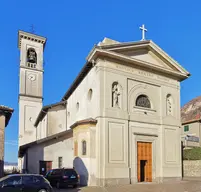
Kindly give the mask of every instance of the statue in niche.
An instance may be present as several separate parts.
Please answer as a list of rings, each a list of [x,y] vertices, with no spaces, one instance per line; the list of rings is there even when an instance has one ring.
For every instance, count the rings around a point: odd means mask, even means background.
[[[121,99],[121,92],[119,84],[116,82],[114,84],[113,82],[112,91],[112,107],[115,107],[120,108],[120,107],[121,103],[120,105]]]
[[[27,62],[31,63],[35,63],[36,65],[37,61],[37,55],[34,49],[33,48],[29,48],[27,52]]]
[[[172,106],[173,108],[172,104],[173,106],[172,99],[172,98],[170,94],[169,95],[168,93],[166,102],[167,108],[167,115],[173,115],[173,111]]]

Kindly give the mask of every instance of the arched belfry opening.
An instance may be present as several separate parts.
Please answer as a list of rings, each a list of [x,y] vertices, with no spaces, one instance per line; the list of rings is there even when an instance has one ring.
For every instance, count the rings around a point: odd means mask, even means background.
[[[37,54],[34,48],[29,48],[27,51],[27,66],[31,68],[36,68],[37,60]]]

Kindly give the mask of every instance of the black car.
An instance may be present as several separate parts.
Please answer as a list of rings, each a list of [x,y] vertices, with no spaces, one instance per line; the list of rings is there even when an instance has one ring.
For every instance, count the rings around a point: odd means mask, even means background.
[[[15,174],[17,175],[12,175],[6,176],[0,179],[0,192],[53,192],[53,190],[49,182],[44,177],[40,175],[30,174]]]
[[[53,186],[57,188],[68,187],[70,185],[74,187],[75,189],[79,183],[79,176],[75,170],[76,169],[70,168],[62,168],[60,169],[53,169],[47,172],[46,176],[45,177],[50,183]]]

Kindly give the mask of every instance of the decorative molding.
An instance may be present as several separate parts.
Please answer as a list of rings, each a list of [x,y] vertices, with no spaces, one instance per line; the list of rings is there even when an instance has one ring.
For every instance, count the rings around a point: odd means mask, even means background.
[[[156,112],[156,110],[151,108],[147,108],[136,106],[133,107],[133,108],[145,111],[149,111]]]
[[[36,98],[42,99],[44,98],[40,96],[36,96],[24,94],[19,94],[19,98],[21,96],[27,97]]]
[[[26,66],[20,65],[20,68],[28,69],[34,71],[44,72],[45,71],[40,69],[28,67]]]
[[[20,50],[21,46],[21,41],[22,39],[26,39],[31,41],[43,44],[43,46],[45,46],[46,40],[46,38],[44,37],[29,33],[23,31],[19,31],[18,34],[18,47]]]
[[[157,134],[153,134],[145,133],[134,132],[133,134],[135,135],[146,136],[158,137],[158,135]]]

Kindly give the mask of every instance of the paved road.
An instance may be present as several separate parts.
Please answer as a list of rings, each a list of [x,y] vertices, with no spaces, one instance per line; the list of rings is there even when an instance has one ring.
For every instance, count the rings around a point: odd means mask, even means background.
[[[144,192],[201,192],[201,181],[180,181],[180,182],[161,184],[151,184],[153,183],[147,184],[140,184],[132,185],[112,186],[103,188],[99,187],[87,187],[74,189],[70,188],[67,189],[55,190],[55,192],[99,192],[139,192],[137,191]]]

